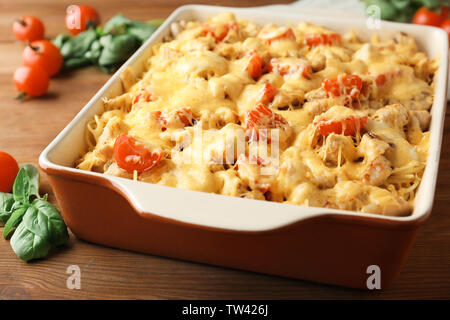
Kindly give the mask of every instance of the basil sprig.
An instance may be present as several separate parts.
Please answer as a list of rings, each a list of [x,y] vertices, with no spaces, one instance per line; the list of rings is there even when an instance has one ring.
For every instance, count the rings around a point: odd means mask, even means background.
[[[2,236],[6,239],[11,236],[10,242],[13,249],[19,258],[26,261],[45,257],[53,246],[57,246],[65,244],[69,239],[67,228],[58,210],[51,204],[47,200],[47,195],[40,197],[39,192],[39,173],[37,168],[31,164],[23,164],[20,168],[13,186],[13,193],[0,193],[0,220],[5,224]]]
[[[91,28],[73,37],[61,34],[56,37],[53,42],[59,49],[64,59],[63,70],[71,70],[83,67],[89,65],[96,65],[102,70],[108,73],[114,72],[138,49],[143,42],[151,36],[163,21],[161,20],[151,20],[146,23],[137,21],[133,21],[123,15],[119,14],[112,18],[104,25],[103,29],[99,26],[96,28]]]

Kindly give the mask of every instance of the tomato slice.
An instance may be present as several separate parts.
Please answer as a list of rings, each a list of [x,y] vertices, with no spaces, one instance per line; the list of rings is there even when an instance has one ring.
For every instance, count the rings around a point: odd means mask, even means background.
[[[310,47],[314,47],[320,45],[341,45],[342,43],[342,39],[340,35],[335,33],[331,33],[327,34],[323,33],[324,34],[306,34],[305,40],[306,44]]]
[[[286,75],[294,74],[299,73],[302,77],[307,78],[309,78],[312,73],[312,71],[311,66],[305,63],[301,62],[290,63],[274,58],[270,61],[268,68],[269,66],[269,71],[272,71],[277,73],[283,76]]]
[[[261,103],[253,109],[248,112],[246,118],[246,127],[249,131],[248,133],[251,139],[255,139],[257,140],[260,138],[259,129],[278,129],[286,130],[289,125],[287,121],[280,115],[274,112],[270,109]]]
[[[160,124],[162,131],[164,131],[168,128],[181,128],[193,124],[193,117],[191,109],[187,107],[184,107],[173,111],[168,114],[164,114],[160,111],[155,111],[151,112],[151,118],[155,120]]]
[[[248,54],[250,58],[249,59],[248,63],[245,69],[252,78],[256,80],[256,79],[260,77],[262,73],[263,61],[263,60],[260,56],[256,51],[257,50],[251,50]]]
[[[132,102],[132,104],[135,104],[141,101],[144,101],[149,102],[152,100],[152,96],[150,92],[149,92],[144,88],[142,88],[139,93],[135,96]]]
[[[271,84],[267,83],[265,83],[260,92],[260,102],[264,104],[268,104],[268,103],[272,102],[272,101],[274,97],[277,93],[277,88]]]
[[[258,37],[261,41],[265,43],[270,44],[274,41],[280,40],[283,39],[287,39],[291,40],[296,41],[296,37],[292,29],[293,28],[289,28],[283,27],[285,28],[279,28],[275,30],[272,31],[262,32],[258,35]]]
[[[114,147],[114,156],[118,166],[123,169],[130,173],[136,171],[140,173],[148,170],[152,168],[161,160],[163,156],[163,152],[159,150],[157,151],[151,151],[145,146],[132,137],[125,135],[121,135],[116,139]]]
[[[381,74],[377,76],[375,80],[377,86],[381,86],[385,84],[387,80],[386,75],[382,74]]]
[[[356,75],[351,75],[343,74],[334,78],[326,79],[322,81],[322,86],[329,96],[337,97],[342,95],[347,96],[353,100],[358,98],[360,94],[363,83],[361,78]]]
[[[220,23],[214,24],[204,24],[203,26],[203,30],[202,35],[205,36],[209,34],[210,34],[215,38],[216,42],[218,42],[223,41],[230,31],[233,30],[237,32],[239,31],[239,26],[237,22],[228,22],[230,23],[222,24],[224,23],[218,24]]]
[[[330,135],[331,133],[342,134],[342,133],[347,136],[351,136],[355,135],[357,131],[364,128],[367,122],[368,116],[357,117],[359,116],[350,116],[340,120],[322,120],[316,123],[314,123],[318,129],[319,133],[324,136]]]

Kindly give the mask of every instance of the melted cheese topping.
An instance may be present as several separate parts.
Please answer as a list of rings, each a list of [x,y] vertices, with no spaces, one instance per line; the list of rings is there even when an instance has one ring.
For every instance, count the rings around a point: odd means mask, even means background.
[[[430,110],[433,100],[433,78],[438,63],[417,50],[413,37],[403,34],[384,41],[375,36],[368,42],[360,41],[352,31],[342,37],[342,43],[307,45],[305,39],[312,34],[332,34],[331,30],[303,22],[291,27],[266,26],[262,28],[248,21],[236,19],[232,14],[224,13],[205,22],[189,22],[184,30],[171,41],[155,45],[145,71],[140,77],[128,70],[121,75],[126,91],[122,96],[104,100],[104,113],[96,116],[87,126],[86,139],[89,150],[76,163],[77,168],[168,186],[240,197],[392,215],[406,215],[412,212],[415,194],[426,163],[429,141]],[[164,150],[164,159],[151,169],[143,172],[128,172],[117,165],[113,149],[116,138],[124,134],[133,137],[151,149]],[[264,103],[272,113],[272,120],[280,115],[288,124],[268,134],[269,148],[261,145],[262,127],[256,140],[247,135],[249,113],[259,104],[269,83],[277,92]],[[363,82],[357,98],[344,94],[335,96],[325,90],[322,81],[344,75],[357,75]],[[256,53],[261,59],[261,73],[255,77],[248,71],[251,55]],[[318,123],[342,123],[341,130],[322,135]],[[364,126],[356,125],[354,133],[347,133],[347,118],[367,117]],[[180,122],[177,112],[182,108],[188,108],[193,120],[190,124]],[[269,143],[278,139],[279,145]]]

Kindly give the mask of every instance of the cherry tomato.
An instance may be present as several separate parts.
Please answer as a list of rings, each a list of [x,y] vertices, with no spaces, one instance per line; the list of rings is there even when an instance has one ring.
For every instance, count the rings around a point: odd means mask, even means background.
[[[450,19],[445,20],[443,23],[442,23],[440,27],[445,31],[447,32],[449,40],[449,48],[450,46]]]
[[[342,43],[342,39],[340,35],[335,33],[332,33],[328,34],[306,34],[305,40],[306,44],[310,47],[314,47],[320,45],[341,45]]]
[[[255,50],[253,50],[249,52],[249,54],[250,58],[247,65],[245,69],[249,74],[252,78],[256,80],[262,73],[263,60]]]
[[[377,76],[375,80],[377,86],[381,86],[385,84],[387,80],[386,75],[382,74],[381,74]]]
[[[163,114],[160,110],[151,112],[150,116],[152,120],[154,120],[161,126],[161,130],[164,131],[168,128],[182,128],[189,125],[193,124],[193,117],[191,109],[187,107],[184,107],[173,111],[168,114]]]
[[[86,30],[90,27],[96,27],[100,22],[100,17],[97,11],[93,8],[89,6],[85,5],[73,5],[68,8],[65,21],[66,21],[66,26],[69,31],[72,35],[77,35],[77,34]]]
[[[274,58],[270,60],[269,67],[269,71],[273,71],[282,75],[296,74],[297,73],[301,75],[302,77],[307,78],[312,74],[312,71],[311,66],[305,63],[301,62],[291,63],[281,61],[278,59]]]
[[[15,87],[21,92],[32,97],[37,97],[41,96],[47,92],[49,84],[49,75],[43,68],[38,65],[32,66],[23,66],[18,68],[15,72],[13,78]]]
[[[7,193],[11,192],[11,191],[19,169],[17,161],[10,155],[7,153],[0,151],[0,192]]]
[[[202,35],[205,36],[210,33],[215,39],[217,43],[223,40],[228,34],[231,30],[233,30],[237,32],[239,31],[239,25],[235,22],[231,22],[224,24],[225,23],[218,24],[220,23],[214,24],[207,24],[203,25],[204,30]]]
[[[347,96],[353,100],[358,98],[361,91],[362,85],[362,79],[356,75],[351,75],[343,74],[334,78],[328,79],[323,80],[322,86],[327,93],[331,96],[337,97],[343,95]]]
[[[163,155],[163,151],[151,151],[145,146],[132,137],[125,135],[121,135],[116,139],[114,147],[114,156],[118,166],[123,169],[130,173],[136,171],[140,173],[148,170],[152,168],[162,159]]]
[[[261,41],[266,43],[269,44],[274,41],[284,39],[289,39],[295,41],[296,37],[292,29],[293,28],[289,28],[283,27],[273,31],[264,32],[259,34],[258,37]]]
[[[144,88],[142,88],[139,93],[135,96],[132,102],[132,104],[135,104],[140,101],[150,102],[152,99],[152,94],[149,92]]]
[[[364,128],[367,122],[367,116],[359,117],[354,116],[350,116],[341,120],[322,120],[315,124],[318,129],[320,134],[324,136],[328,136],[332,133],[341,134],[343,133],[344,135],[349,136],[355,135],[357,131]]]
[[[45,28],[41,20],[35,17],[31,16],[23,16],[18,20],[13,23],[13,32],[16,38],[20,41],[28,41],[30,42],[42,39],[44,36]]]
[[[246,124],[247,124],[247,129],[252,128],[280,128],[284,126],[288,125],[288,122],[280,115],[274,112],[270,109],[262,104],[258,104],[256,107],[248,112]]]
[[[442,17],[439,14],[424,7],[421,7],[415,14],[413,18],[413,23],[416,24],[424,25],[435,26],[439,27],[442,21]]]
[[[268,83],[265,83],[260,92],[260,99],[259,99],[261,103],[266,104],[271,102],[276,94],[277,94],[277,88],[274,86]]]
[[[259,139],[259,129],[277,129],[287,130],[289,125],[287,121],[280,115],[276,113],[272,112],[273,111],[261,103],[247,113],[246,120],[246,127],[250,136]]]
[[[23,54],[24,65],[29,66],[39,65],[41,67],[46,70],[49,76],[53,76],[59,72],[62,66],[63,62],[63,58],[61,54],[59,49],[51,42],[47,40],[39,40],[33,42],[25,47]]]

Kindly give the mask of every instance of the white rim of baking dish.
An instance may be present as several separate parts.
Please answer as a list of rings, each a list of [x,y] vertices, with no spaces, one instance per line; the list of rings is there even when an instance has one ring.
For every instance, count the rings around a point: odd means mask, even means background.
[[[249,16],[265,18],[274,13],[266,8],[239,8],[197,5],[187,5],[178,8],[168,17],[164,23],[106,83],[74,118],[43,151],[39,158],[39,164],[44,169],[52,169],[95,177],[109,181],[125,195],[132,206],[142,214],[151,214],[180,222],[215,228],[237,231],[264,231],[283,227],[305,219],[332,214],[369,218],[381,221],[409,222],[424,219],[431,210],[436,186],[443,127],[445,115],[448,61],[448,46],[443,44],[446,40],[447,34],[438,28],[396,23],[381,21],[381,31],[397,32],[402,31],[415,34],[423,34],[422,41],[441,40],[436,44],[440,59],[440,66],[436,76],[434,100],[432,110],[432,119],[430,129],[430,146],[428,159],[424,174],[416,196],[414,211],[409,217],[395,217],[366,213],[317,207],[311,207],[260,200],[246,199],[209,193],[187,190],[131,180],[78,169],[50,160],[66,149],[63,144],[67,143],[76,126],[92,117],[92,109],[120,80],[120,75],[128,66],[132,66],[141,55],[155,43],[161,40],[164,34],[168,34],[170,23],[181,20],[190,15],[210,16],[225,11],[229,11],[250,20]],[[323,25],[336,24],[351,30],[345,25],[351,25],[355,28],[366,23],[366,19],[348,21],[344,19],[324,17],[310,17],[306,12],[302,14],[279,12],[277,19],[295,22],[303,20]]]

